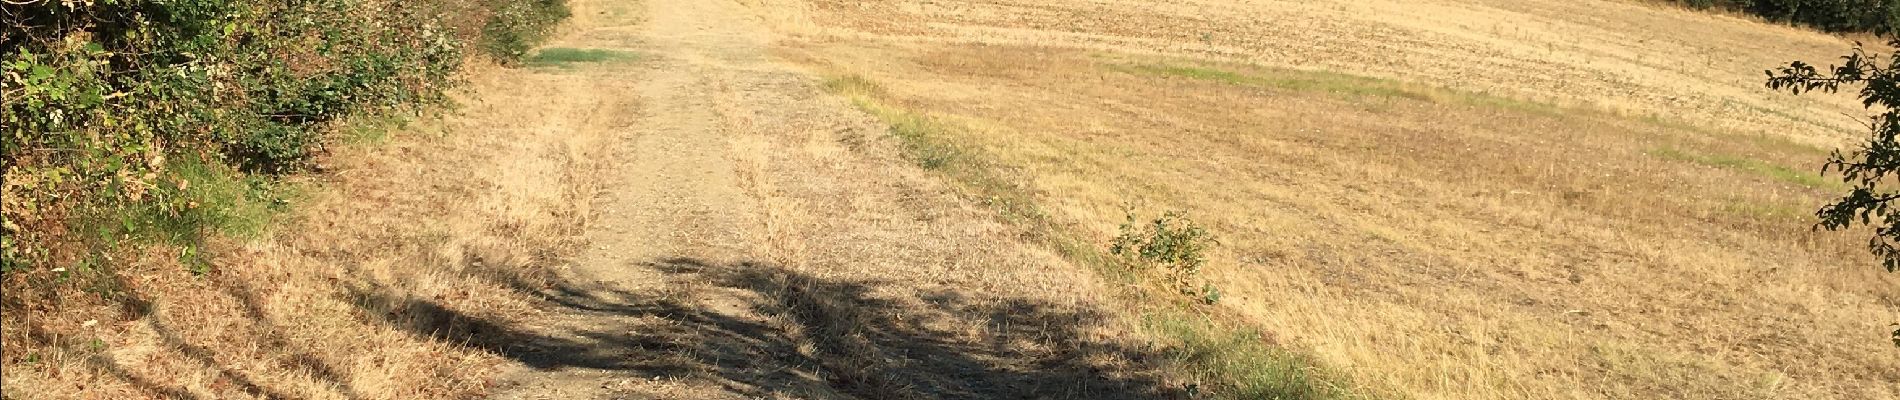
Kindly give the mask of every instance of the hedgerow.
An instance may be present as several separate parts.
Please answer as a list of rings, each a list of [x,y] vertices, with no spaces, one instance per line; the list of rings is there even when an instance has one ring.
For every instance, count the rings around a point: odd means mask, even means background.
[[[41,267],[101,268],[117,246],[144,241],[160,241],[183,247],[181,254],[195,254],[198,235],[224,227],[234,211],[256,209],[246,204],[273,204],[271,186],[279,177],[311,169],[313,157],[323,152],[331,126],[348,115],[418,111],[442,103],[471,47],[508,62],[545,36],[568,13],[563,0],[54,0],[17,2],[0,2],[0,136],[0,163],[4,169],[0,271],[10,274]]]
[[[1718,8],[1748,13],[1775,21],[1798,24],[1834,32],[1869,32],[1887,34],[1900,27],[1900,0],[1673,0],[1695,8]]]

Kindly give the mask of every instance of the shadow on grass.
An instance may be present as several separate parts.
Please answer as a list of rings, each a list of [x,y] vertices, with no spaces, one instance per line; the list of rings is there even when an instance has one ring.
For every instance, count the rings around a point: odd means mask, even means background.
[[[123,289],[115,297],[119,310],[127,320],[142,321],[155,335],[161,348],[180,356],[195,368],[211,372],[217,385],[228,385],[238,392],[257,398],[286,399],[302,398],[258,382],[247,372],[229,367],[234,358],[192,341],[155,312],[156,306],[121,275],[114,275],[114,286]],[[247,283],[219,277],[212,280],[208,286],[221,290],[236,300],[244,316],[254,323],[249,331],[235,334],[251,335],[261,339],[259,353],[282,356],[277,365],[287,369],[301,372],[317,380],[334,394],[347,399],[362,398],[350,387],[351,377],[330,365],[312,352],[299,348],[284,335],[284,329],[267,318],[255,291]],[[150,398],[175,399],[199,399],[206,398],[183,387],[164,384],[133,371],[110,353],[102,351],[102,341],[89,345],[71,335],[52,332],[36,324],[28,324],[26,337],[31,343],[28,348],[78,350],[82,356],[85,364],[134,388]],[[88,346],[95,347],[90,351],[80,350]]]
[[[892,298],[870,294],[885,283],[874,279],[827,279],[761,263],[715,264],[684,258],[638,262],[626,268],[647,268],[737,303],[706,304],[691,292],[619,290],[582,279],[525,279],[516,274],[473,267],[470,275],[542,300],[554,312],[598,323],[553,328],[527,327],[473,316],[436,301],[362,286],[346,294],[369,318],[417,336],[510,358],[540,370],[603,370],[619,376],[718,382],[731,392],[751,397],[853,397],[871,399],[995,398],[1076,398],[1097,399],[1176,398],[1185,395],[1144,367],[1164,357],[1152,349],[1090,338],[1086,333],[1106,318],[1100,310],[1015,298],[975,298],[949,290],[916,292]],[[147,324],[168,356],[213,375],[213,395],[144,374],[130,362],[103,351],[87,351],[85,340],[32,327],[26,336],[32,348],[65,348],[79,352],[89,366],[134,388],[147,398],[198,399],[237,394],[260,398],[302,398],[299,389],[261,380],[251,371],[229,368],[239,356],[199,342],[156,311],[156,306],[132,284],[119,283],[122,318]],[[318,354],[287,339],[262,306],[260,291],[240,279],[212,276],[205,286],[237,301],[237,311],[254,324],[234,335],[255,336],[262,348],[248,354],[269,354],[284,368],[312,378],[332,396],[359,399],[347,370],[327,363]]]
[[[562,279],[543,283],[504,278],[497,283],[545,299],[549,305],[593,323],[554,329],[526,329],[467,315],[423,298],[401,298],[375,293],[355,293],[366,310],[391,310],[382,314],[388,324],[413,333],[515,359],[533,368],[602,370],[637,378],[674,378],[720,382],[726,389],[748,397],[803,396],[840,393],[867,399],[940,398],[1172,398],[1183,394],[1138,367],[1159,356],[1145,350],[1088,338],[1084,332],[1104,319],[1102,311],[1021,299],[973,299],[951,291],[916,293],[914,297],[892,300],[870,295],[878,280],[831,280],[757,262],[718,266],[694,259],[677,258],[638,263],[628,268],[650,268],[724,299],[745,299],[738,305],[699,300],[668,290],[633,292]],[[983,326],[944,327],[945,318]]]

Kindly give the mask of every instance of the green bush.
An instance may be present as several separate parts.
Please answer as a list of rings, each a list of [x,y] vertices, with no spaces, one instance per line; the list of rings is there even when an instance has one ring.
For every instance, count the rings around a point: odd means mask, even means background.
[[[1216,242],[1206,230],[1193,222],[1185,212],[1170,211],[1157,218],[1143,222],[1131,210],[1109,248],[1109,253],[1122,257],[1126,264],[1138,268],[1161,268],[1169,279],[1185,293],[1196,295],[1201,301],[1211,303],[1219,300],[1220,294],[1211,284],[1203,283],[1197,287],[1194,282],[1206,261],[1204,252]]]
[[[520,59],[552,33],[555,23],[570,16],[570,11],[563,0],[527,0],[507,3],[498,8],[495,14],[483,28],[483,49],[497,59],[511,62]]]
[[[322,153],[330,126],[350,114],[404,112],[442,102],[468,46],[500,46],[486,41],[508,40],[510,48],[524,48],[543,38],[567,11],[562,0],[258,0],[122,0],[97,2],[40,1],[6,5],[0,17],[0,127],[0,161],[6,189],[0,199],[4,235],[0,271],[98,258],[101,246],[150,229],[195,232],[222,219],[191,208],[200,200],[177,185],[212,175],[243,183],[306,170],[313,156]],[[142,223],[126,223],[125,210],[149,210]],[[197,172],[176,170],[179,165],[197,165]],[[163,234],[167,240],[185,240],[178,234]]]

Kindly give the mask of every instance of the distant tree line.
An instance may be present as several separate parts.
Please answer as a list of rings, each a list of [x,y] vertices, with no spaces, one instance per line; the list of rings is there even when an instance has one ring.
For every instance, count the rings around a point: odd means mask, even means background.
[[[1724,9],[1752,14],[1771,20],[1807,26],[1833,32],[1857,32],[1892,33],[1896,27],[1900,27],[1900,0],[1672,0],[1693,8],[1704,9]]]

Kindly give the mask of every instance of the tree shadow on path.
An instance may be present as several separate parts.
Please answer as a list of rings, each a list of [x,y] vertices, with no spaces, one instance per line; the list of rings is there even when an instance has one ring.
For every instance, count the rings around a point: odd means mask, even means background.
[[[379,314],[391,325],[410,332],[504,356],[541,370],[584,369],[643,379],[703,379],[721,383],[727,391],[750,397],[834,397],[841,394],[866,399],[999,399],[1066,398],[1109,399],[1183,397],[1146,366],[1163,356],[1155,349],[1094,339],[1087,332],[1106,318],[1100,310],[1021,298],[973,297],[947,290],[892,297],[873,295],[881,281],[826,279],[763,263],[712,264],[693,259],[675,258],[639,263],[629,268],[654,268],[673,280],[693,282],[692,289],[635,292],[559,278],[544,284],[490,274],[500,284],[544,299],[553,311],[592,322],[550,329],[521,327],[460,313],[424,298],[405,298],[370,292],[354,293],[360,305]],[[722,296],[697,296],[710,290]]]

